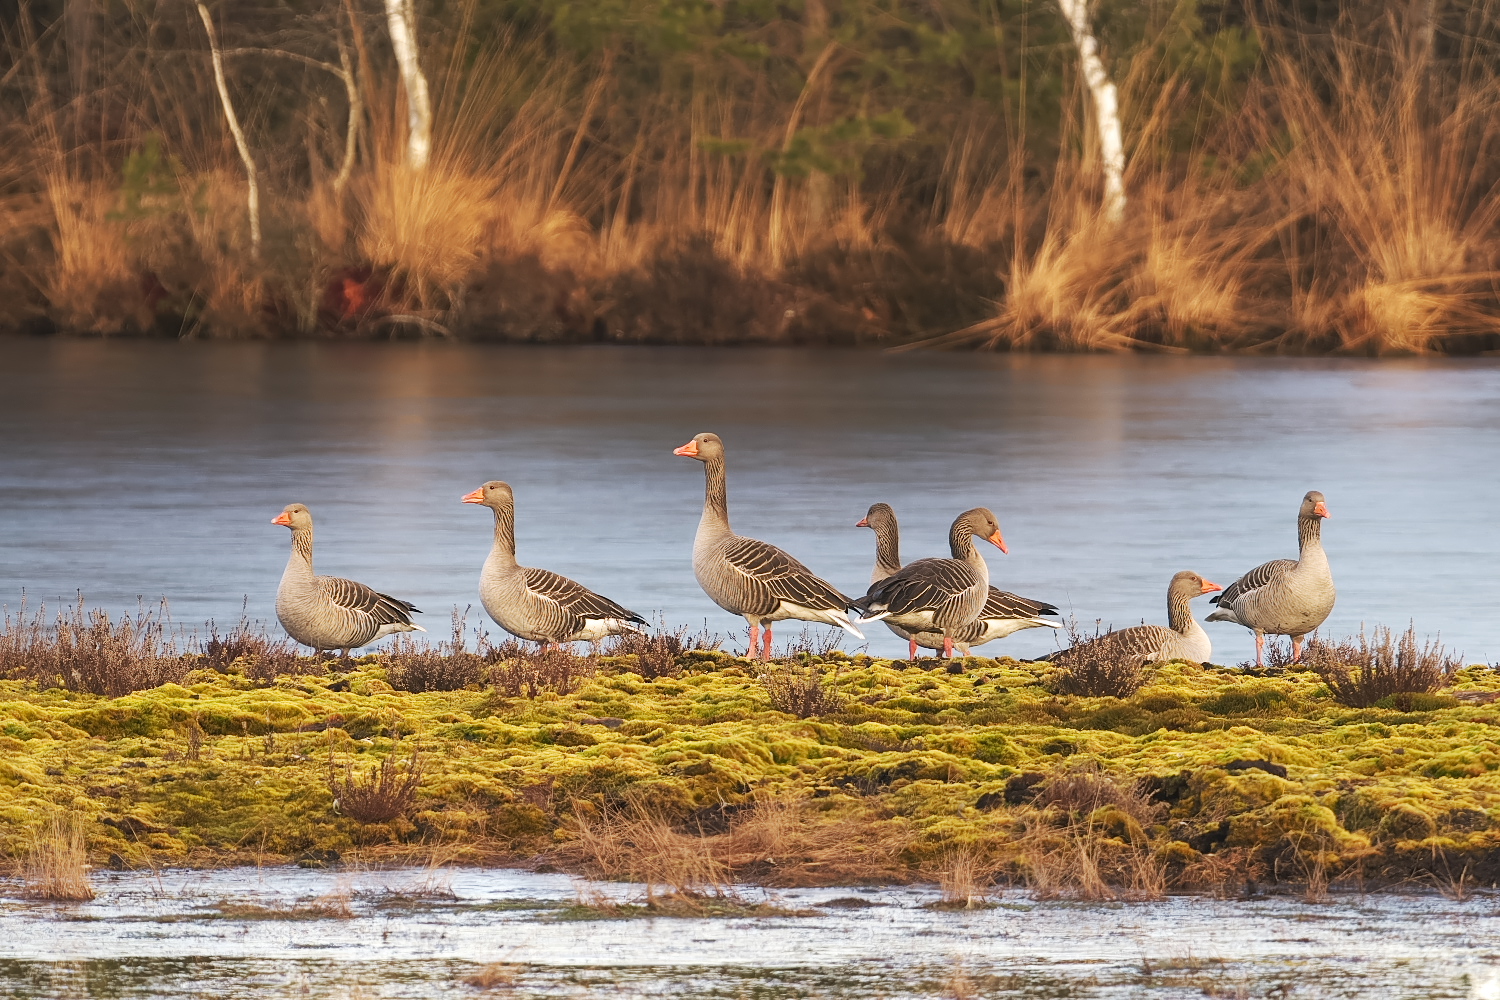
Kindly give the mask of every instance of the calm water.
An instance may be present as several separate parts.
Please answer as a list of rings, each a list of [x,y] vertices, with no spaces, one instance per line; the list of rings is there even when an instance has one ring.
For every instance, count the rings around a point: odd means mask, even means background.
[[[1130,905],[1033,901],[1021,891],[1003,891],[992,909],[946,912],[925,908],[939,896],[931,887],[790,890],[770,898],[801,916],[724,919],[559,920],[558,906],[585,898],[640,899],[641,886],[573,882],[564,876],[507,871],[311,873],[293,869],[96,875],[99,900],[85,905],[32,904],[13,898],[14,886],[0,885],[0,931],[8,945],[0,962],[0,995],[29,1000],[98,997],[174,1000],[305,997],[333,1000],[425,1000],[479,996],[794,1000],[801,997],[897,1000],[979,997],[1094,1000],[1297,997],[1372,1000],[1496,1000],[1500,992],[1500,956],[1494,954],[1497,902],[1488,894],[1457,902],[1429,895],[1352,897],[1317,906],[1289,897],[1222,901],[1181,897]],[[320,900],[344,900],[353,914],[345,919],[234,919],[214,908],[224,903],[288,910]],[[512,962],[515,989],[482,994],[462,982],[484,963]],[[871,905],[855,909],[820,905],[853,897]],[[745,887],[747,900],[764,895]]]
[[[735,529],[782,545],[847,592],[863,591],[873,558],[873,535],[853,526],[872,501],[891,502],[902,521],[905,558],[940,553],[953,515],[979,503],[996,509],[1013,554],[988,553],[995,584],[1117,626],[1164,619],[1164,586],[1174,571],[1189,567],[1222,584],[1264,559],[1295,555],[1294,510],[1306,489],[1325,491],[1333,515],[1324,532],[1341,595],[1329,631],[1356,632],[1362,623],[1415,624],[1479,660],[1499,660],[1496,499],[1500,494],[1500,367],[1487,362],[931,355],[775,350],[536,348],[453,345],[241,344],[0,340],[0,601],[70,600],[80,589],[89,602],[122,609],[167,596],[178,621],[234,620],[247,597],[251,616],[270,618],[289,533],[268,522],[289,501],[307,502],[316,516],[319,571],[353,577],[419,604],[428,629],[441,634],[452,606],[477,604],[476,577],[490,540],[490,513],[457,500],[487,478],[506,478],[517,490],[520,559],[573,576],[646,615],[726,633],[742,627],[699,592],[690,570],[690,547],[701,504],[702,466],[670,452],[700,429],[718,431],[727,442]],[[1037,655],[1053,648],[1050,631],[1033,630],[983,648],[987,654]],[[1253,652],[1246,631],[1211,623],[1217,661],[1238,662]],[[896,654],[904,644],[872,628],[870,650]]]

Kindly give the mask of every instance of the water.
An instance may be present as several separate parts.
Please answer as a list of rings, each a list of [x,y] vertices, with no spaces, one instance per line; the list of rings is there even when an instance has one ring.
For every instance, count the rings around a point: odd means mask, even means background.
[[[1001,995],[1020,998],[1352,997],[1492,1000],[1500,994],[1500,955],[1493,950],[1500,910],[1489,893],[1456,902],[1436,894],[1350,896],[1318,905],[1291,896],[1232,901],[1185,897],[1133,904],[1038,902],[1017,891],[1003,891],[987,909],[952,912],[927,908],[939,896],[931,886],[739,892],[748,901],[768,900],[797,915],[749,918],[569,920],[558,908],[579,899],[640,900],[642,887],[509,870],[315,872],[272,868],[99,874],[99,899],[89,904],[50,904],[18,900],[14,885],[0,884],[0,994],[18,999],[84,996],[175,998],[292,996],[432,999],[476,995],[463,981],[485,963],[513,963],[519,996],[719,998],[829,996],[874,999]],[[349,908],[344,919],[241,919],[215,908],[224,903],[293,911],[318,903]],[[853,897],[871,905],[856,909],[822,905]]]
[[[477,605],[476,578],[490,540],[489,512],[457,500],[487,478],[506,478],[517,490],[520,559],[570,575],[647,616],[728,633],[744,626],[707,601],[692,577],[689,550],[701,506],[702,466],[670,452],[702,429],[726,438],[735,529],[782,545],[847,592],[863,591],[873,557],[873,535],[853,526],[873,501],[891,502],[901,518],[905,558],[941,553],[952,516],[979,503],[996,509],[1013,554],[988,553],[996,585],[1057,604],[1088,624],[1163,621],[1165,585],[1174,571],[1189,567],[1222,584],[1266,558],[1295,556],[1294,510],[1306,489],[1325,491],[1333,515],[1324,534],[1341,595],[1327,630],[1341,635],[1378,622],[1437,634],[1475,660],[1500,660],[1493,497],[1500,494],[1500,367],[1487,361],[1015,356],[787,350],[488,346],[444,344],[258,344],[3,340],[0,355],[0,601],[85,599],[118,609],[166,596],[178,621],[235,620],[245,599],[251,616],[270,619],[289,536],[269,521],[288,501],[307,502],[317,518],[317,567],[417,602],[427,628],[441,634],[453,605]],[[1218,662],[1250,657],[1250,635],[1235,625],[1209,624]],[[1054,647],[1050,631],[1032,630],[982,648],[988,654],[1039,655]],[[878,626],[869,633],[872,652],[898,654],[904,645]]]

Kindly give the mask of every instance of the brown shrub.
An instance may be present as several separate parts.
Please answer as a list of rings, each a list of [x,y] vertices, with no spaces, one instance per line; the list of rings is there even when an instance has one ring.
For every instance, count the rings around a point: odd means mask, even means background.
[[[248,678],[266,684],[280,676],[290,674],[327,672],[325,666],[313,659],[304,660],[299,654],[295,645],[287,638],[272,639],[263,628],[253,624],[243,611],[238,623],[224,635],[219,634],[216,622],[210,620],[206,626],[210,637],[201,644],[204,667],[222,672],[240,671]]]
[[[182,655],[178,632],[171,622],[165,600],[156,609],[140,608],[135,616],[125,615],[115,620],[102,609],[86,609],[81,595],[75,606],[48,622],[45,604],[29,616],[24,601],[15,616],[6,611],[0,639],[0,677],[33,681],[44,687],[58,687],[115,697],[182,680],[196,663]]]
[[[562,695],[576,690],[583,680],[596,676],[599,661],[593,656],[580,657],[563,647],[529,648],[515,640],[507,640],[488,654],[494,664],[489,673],[489,679],[495,689],[511,697],[533,698],[547,690]]]
[[[1105,697],[1128,698],[1140,688],[1144,681],[1144,665],[1139,656],[1130,654],[1107,640],[1114,630],[1103,631],[1097,622],[1093,636],[1085,635],[1071,619],[1067,626],[1069,649],[1049,656],[1062,667],[1048,685],[1055,693],[1091,697]]]
[[[1377,626],[1369,638],[1364,632],[1336,643],[1313,639],[1307,644],[1304,659],[1325,683],[1336,700],[1350,707],[1367,708],[1392,698],[1391,707],[1406,710],[1401,696],[1434,692],[1446,685],[1451,677],[1462,665],[1461,655],[1452,655],[1437,641],[1429,641],[1419,646],[1413,626],[1397,637],[1385,626]]]
[[[877,804],[830,819],[801,798],[777,797],[762,799],[737,816],[728,834],[716,840],[715,854],[740,877],[753,879],[761,884],[786,887],[835,884],[900,882],[913,874],[906,858],[916,838],[906,818],[893,816]]]
[[[386,822],[406,814],[414,806],[422,775],[421,754],[414,752],[403,767],[398,767],[396,753],[392,751],[362,780],[355,775],[352,764],[346,763],[342,779],[338,776],[331,758],[327,784],[334,797],[336,810],[363,823]]]
[[[396,634],[385,656],[388,672],[388,680],[396,689],[416,693],[460,690],[485,683],[494,659],[495,651],[483,634],[477,636],[477,652],[470,652],[466,647],[464,636],[469,608],[461,612],[456,606],[452,610],[450,639],[435,646],[415,640],[408,634]]]
[[[801,718],[810,718],[836,714],[844,710],[845,701],[825,679],[815,665],[800,666],[779,666],[760,676],[759,680],[768,693],[773,708]]]
[[[88,879],[88,861],[83,818],[75,813],[54,813],[38,832],[34,842],[24,861],[22,872],[24,894],[30,898],[58,901],[87,901],[96,898]]]

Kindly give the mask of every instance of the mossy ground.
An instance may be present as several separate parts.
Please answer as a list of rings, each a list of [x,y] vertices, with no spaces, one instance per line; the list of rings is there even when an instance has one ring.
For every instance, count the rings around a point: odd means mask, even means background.
[[[511,699],[489,688],[416,694],[392,690],[377,654],[325,676],[288,676],[262,684],[234,672],[198,671],[176,684],[111,699],[13,681],[0,683],[0,855],[20,859],[47,817],[64,808],[87,819],[95,863],[208,866],[283,859],[518,861],[558,854],[580,827],[626,808],[646,809],[692,832],[721,836],[758,803],[794,803],[800,827],[835,829],[846,855],[880,856],[861,868],[769,853],[735,873],[786,884],[929,876],[957,851],[1000,851],[1045,811],[1028,801],[1026,775],[1096,770],[1118,780],[1143,778],[1159,805],[1147,824],[1110,805],[1095,810],[1089,828],[1181,869],[1234,855],[1222,878],[1239,878],[1253,859],[1261,878],[1355,871],[1372,880],[1460,872],[1488,883],[1500,876],[1500,709],[1500,671],[1470,666],[1440,695],[1413,695],[1399,706],[1354,710],[1337,705],[1311,672],[1258,677],[1227,669],[1172,663],[1151,668],[1146,686],[1129,699],[1056,696],[1046,689],[1051,666],[974,657],[945,666],[841,655],[812,659],[846,703],[838,715],[804,720],[773,710],[755,664],[717,651],[682,653],[680,677],[647,680],[632,671],[633,657],[604,657],[598,674],[570,693]],[[416,805],[404,819],[364,825],[338,811],[327,783],[330,761],[364,771],[387,754],[421,752],[424,774]]]

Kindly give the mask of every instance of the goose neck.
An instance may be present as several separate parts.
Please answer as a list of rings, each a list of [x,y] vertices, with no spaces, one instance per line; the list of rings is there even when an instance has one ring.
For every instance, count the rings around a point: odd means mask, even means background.
[[[514,526],[514,507],[508,504],[493,507],[495,517],[494,538],[490,560],[500,566],[511,567],[516,566]]]
[[[704,461],[705,477],[705,500],[700,529],[730,532],[728,509],[725,464],[722,457],[712,457]]]
[[[1311,517],[1299,517],[1298,522],[1299,551],[1304,553],[1321,548],[1321,517],[1313,516]]]
[[[313,575],[313,531],[311,527],[293,529],[292,535],[292,544],[287,570],[290,573],[301,571],[308,575]]]
[[[1191,600],[1194,595],[1184,589],[1172,588],[1168,592],[1167,602],[1168,620],[1170,628],[1179,633],[1184,635],[1192,633],[1196,625],[1191,609]]]
[[[872,582],[876,582],[897,573],[902,565],[899,553],[899,537],[897,525],[890,523],[881,523],[873,527],[876,538],[876,558]]]

